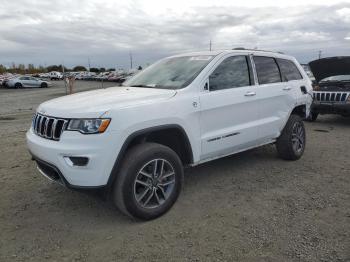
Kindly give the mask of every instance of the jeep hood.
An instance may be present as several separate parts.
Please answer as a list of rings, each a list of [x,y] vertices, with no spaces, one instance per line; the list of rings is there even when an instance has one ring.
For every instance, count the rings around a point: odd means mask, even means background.
[[[341,57],[332,57],[315,60],[310,62],[309,65],[312,72],[317,82],[319,82],[323,79],[327,78],[328,77],[340,75],[350,75],[350,56],[345,56]]]
[[[176,94],[176,90],[170,90],[150,88],[124,87],[112,87],[110,88],[83,92],[65,96],[50,100],[41,104],[37,110],[40,113],[51,116],[66,118],[94,118],[101,117],[106,112],[110,110],[115,109],[135,106],[143,104],[147,104],[154,103],[160,100],[168,99]]]

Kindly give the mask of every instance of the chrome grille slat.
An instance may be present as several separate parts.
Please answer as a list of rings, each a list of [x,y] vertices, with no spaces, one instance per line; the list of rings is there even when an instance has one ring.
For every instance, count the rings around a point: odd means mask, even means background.
[[[349,96],[350,96],[350,92],[330,92],[314,91],[314,100],[320,102],[346,102]]]
[[[38,134],[40,122],[41,121],[41,117],[42,116],[38,115],[37,123],[35,127],[36,134],[37,132]]]
[[[48,120],[47,117],[44,117],[44,119],[42,125],[41,132],[42,136],[44,136],[45,138],[46,134],[46,129]]]
[[[50,137],[53,139],[55,139],[54,134],[55,128],[57,123],[57,119],[54,119],[52,126],[51,131]]]
[[[43,115],[40,120],[38,134],[42,135],[43,126],[42,123],[45,117]]]
[[[33,123],[32,125],[34,133],[39,136],[48,139],[58,141],[68,124],[68,120],[66,119],[59,118],[47,116],[42,115],[37,113],[34,117]]]

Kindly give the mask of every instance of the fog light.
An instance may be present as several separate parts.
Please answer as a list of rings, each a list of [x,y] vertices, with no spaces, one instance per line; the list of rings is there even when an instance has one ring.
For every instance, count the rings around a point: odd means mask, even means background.
[[[89,160],[89,158],[85,157],[79,157],[65,156],[64,158],[66,162],[69,166],[86,166],[88,164]]]

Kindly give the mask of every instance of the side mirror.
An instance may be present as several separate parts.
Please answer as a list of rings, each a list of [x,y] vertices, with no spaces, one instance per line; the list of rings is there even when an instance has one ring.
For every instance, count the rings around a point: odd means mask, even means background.
[[[204,90],[207,90],[205,91],[209,90],[208,82],[206,82],[204,86]]]

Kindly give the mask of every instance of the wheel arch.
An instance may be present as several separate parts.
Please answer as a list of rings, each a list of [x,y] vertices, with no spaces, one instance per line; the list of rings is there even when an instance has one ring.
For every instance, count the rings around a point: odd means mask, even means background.
[[[298,105],[294,107],[290,114],[291,115],[293,114],[298,115],[303,119],[305,119],[307,115],[307,108],[305,104],[300,104],[302,105]]]
[[[127,137],[124,142],[119,152],[112,169],[107,183],[108,191],[110,191],[114,182],[122,162],[126,153],[129,149],[135,145],[146,142],[155,142],[169,147],[177,153],[182,161],[183,165],[189,165],[193,163],[193,153],[190,141],[188,136],[183,127],[177,124],[166,124],[168,125],[163,125],[151,127],[139,130],[134,132]],[[167,139],[171,137],[176,139],[170,141]]]
[[[306,119],[307,115],[307,105],[305,104],[298,104],[292,109],[288,115],[288,116],[285,120],[281,129],[280,132],[284,129],[288,121],[292,115],[297,115],[301,117],[302,119]]]

